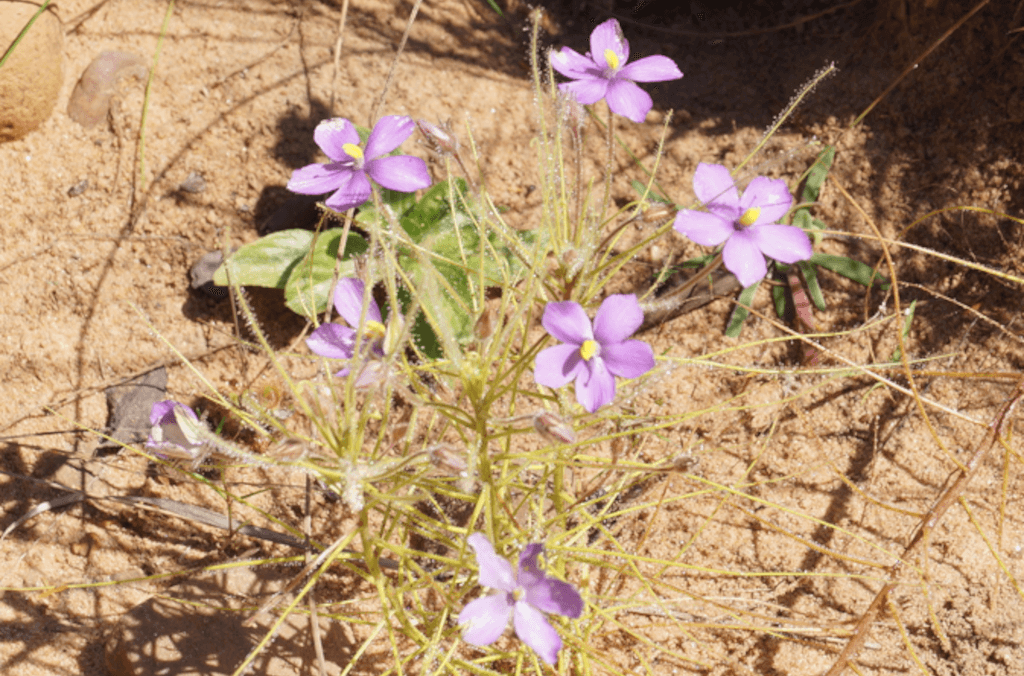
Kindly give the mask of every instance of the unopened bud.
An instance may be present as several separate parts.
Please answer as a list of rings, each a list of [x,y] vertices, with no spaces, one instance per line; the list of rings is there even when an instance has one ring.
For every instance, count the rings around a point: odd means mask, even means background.
[[[428,453],[432,464],[447,476],[462,475],[467,471],[468,466],[466,461],[465,454],[460,455],[450,446],[443,444],[439,444],[428,449]]]
[[[546,440],[552,443],[560,443],[567,444],[576,442],[577,438],[573,427],[558,415],[550,411],[544,411],[538,413],[533,416],[533,424],[536,431]]]
[[[659,202],[647,204],[643,209],[641,218],[644,223],[652,224],[662,222],[674,216],[675,212],[673,205]]]
[[[415,123],[418,129],[431,144],[434,150],[442,155],[457,155],[459,151],[460,145],[458,140],[451,128],[451,120],[444,122],[439,122],[438,126],[423,120],[417,120]]]
[[[474,327],[474,334],[478,340],[485,340],[493,334],[498,323],[497,319],[497,315],[501,302],[500,298],[486,300],[483,310]]]
[[[586,113],[583,107],[577,100],[575,93],[568,91],[560,91],[558,95],[558,100],[563,118],[568,126],[575,134],[579,134],[582,130],[587,120]]]

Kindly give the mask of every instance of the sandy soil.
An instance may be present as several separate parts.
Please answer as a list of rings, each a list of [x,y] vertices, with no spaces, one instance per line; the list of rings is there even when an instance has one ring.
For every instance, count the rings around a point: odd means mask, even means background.
[[[350,8],[338,75],[331,68],[341,5],[331,2],[175,3],[149,101],[142,174],[138,150],[143,84],[124,82],[105,124],[85,130],[65,114],[78,75],[101,50],[118,49],[153,58],[167,3],[67,0],[58,8],[66,30],[64,86],[52,118],[23,139],[0,145],[0,280],[4,301],[0,311],[0,529],[58,493],[51,481],[82,481],[71,468],[83,462],[120,494],[164,496],[220,510],[209,490],[147,472],[145,460],[125,454],[92,459],[96,438],[87,434],[28,435],[106,425],[105,387],[165,363],[173,396],[189,401],[202,387],[162,341],[175,345],[217,386],[239,392],[260,367],[233,349],[230,307],[189,290],[187,269],[205,251],[253,240],[288,194],[284,186],[292,170],[315,159],[312,128],[331,113],[367,123],[412,8],[408,1],[360,0]],[[694,468],[646,486],[640,509],[614,526],[620,545],[700,567],[685,573],[648,571],[679,593],[671,603],[620,615],[623,631],[594,637],[597,644],[634,673],[819,674],[829,667],[854,622],[866,611],[892,563],[958,463],[966,461],[1012,388],[1021,359],[1019,283],[904,248],[892,248],[904,306],[918,300],[907,343],[912,358],[936,357],[931,367],[948,375],[914,379],[922,397],[946,407],[921,410],[911,397],[861,376],[801,373],[797,348],[756,346],[726,354],[728,364],[794,368],[787,376],[677,367],[629,404],[645,416],[689,408],[700,413],[661,437],[610,449],[651,463],[686,450],[698,461]],[[686,78],[654,88],[655,108],[645,125],[621,130],[642,161],[652,159],[665,110],[675,109],[659,180],[679,203],[692,199],[690,179],[698,161],[738,163],[801,84],[830,61],[840,68],[786,124],[761,157],[763,171],[795,181],[816,153],[812,139],[838,144],[839,159],[817,215],[837,230],[870,237],[869,218],[884,235],[1017,276],[1024,233],[1017,222],[974,211],[951,211],[914,223],[932,211],[966,204],[1019,216],[1024,210],[1024,60],[1017,3],[992,1],[944,42],[855,129],[848,126],[922,52],[971,9],[967,2],[865,2],[814,18],[828,3],[747,3],[732,9],[667,9],[652,2],[631,22],[631,2],[576,3],[551,9],[546,41],[583,49],[591,23],[618,14],[636,53],[664,53],[677,60]],[[858,661],[863,674],[911,673],[917,658],[932,674],[1024,674],[1024,600],[1016,584],[1024,575],[1024,522],[1019,449],[993,449],[964,497],[930,535],[917,575],[906,575],[884,611]],[[522,5],[500,18],[481,1],[438,0],[421,8],[383,109],[386,113],[471,122],[492,194],[518,226],[531,223],[540,201],[529,138],[534,128]],[[245,554],[252,543],[173,519],[120,507],[78,507],[39,515],[0,543],[0,587],[117,579],[205,565]],[[170,583],[128,583],[101,590],[0,594],[0,671],[9,676],[104,673],[103,642],[121,615]],[[815,315],[820,331],[850,333],[826,339],[825,365],[886,361],[897,344],[892,298],[824,275],[829,311]],[[724,299],[650,331],[656,354],[703,355],[740,344],[721,335],[731,304]],[[281,518],[299,523],[300,479],[255,473],[231,478],[274,487],[265,503]],[[304,328],[274,293],[255,294],[261,319],[275,346],[287,347]],[[675,237],[636,262],[620,284],[639,285],[668,253],[695,254],[698,248]],[[836,236],[825,247],[876,264],[882,248],[862,238]],[[769,321],[753,321],[743,341],[782,335]],[[195,171],[206,181],[201,193],[179,187]],[[700,495],[707,481],[743,493]],[[319,498],[322,525],[342,509]],[[630,638],[629,628],[649,637],[658,649]],[[352,673],[380,672],[369,658]],[[405,149],[428,158],[426,147],[407,142]]]

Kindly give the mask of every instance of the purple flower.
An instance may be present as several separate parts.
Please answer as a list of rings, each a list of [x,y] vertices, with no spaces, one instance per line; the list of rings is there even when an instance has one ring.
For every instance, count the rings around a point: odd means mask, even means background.
[[[357,278],[341,278],[337,284],[334,294],[334,306],[341,317],[347,322],[348,326],[332,323],[322,324],[305,340],[311,351],[318,355],[332,359],[350,360],[354,357],[357,332],[353,327],[359,327],[362,334],[362,345],[371,359],[364,366],[355,383],[356,387],[365,387],[380,379],[382,366],[378,360],[384,356],[383,343],[385,332],[380,309],[376,302],[371,298],[364,315],[363,309],[364,283]],[[340,377],[346,376],[350,369],[346,366],[335,374]]]
[[[675,217],[674,227],[679,233],[704,246],[716,246],[724,242],[723,259],[725,267],[736,276],[745,289],[762,279],[767,273],[764,255],[787,264],[811,258],[813,251],[809,238],[801,228],[776,223],[789,211],[793,199],[784,181],[760,176],[751,181],[741,198],[728,170],[724,166],[699,163],[694,176],[695,195],[707,206],[708,212],[681,209]]]
[[[567,47],[550,54],[551,66],[561,74],[576,81],[558,85],[560,90],[573,92],[580,104],[590,105],[606,97],[610,110],[637,123],[642,123],[653,104],[651,97],[634,83],[666,81],[682,78],[683,74],[672,60],[662,55],[647,56],[628,65],[629,46],[616,19],[610,19],[595,28],[590,37],[591,50],[585,56]]]
[[[150,416],[151,430],[145,446],[161,454],[179,457],[196,458],[204,443],[197,434],[195,429],[201,424],[195,412],[188,406],[173,400],[165,400],[153,404]]]
[[[426,165],[422,159],[410,156],[387,156],[406,140],[416,126],[411,118],[403,116],[388,116],[380,119],[370,134],[364,150],[359,146],[360,138],[355,126],[348,119],[334,118],[321,121],[314,132],[314,140],[331,161],[325,164],[312,164],[294,171],[287,185],[288,189],[297,193],[314,195],[335,191],[324,203],[331,209],[340,212],[363,204],[371,196],[371,185],[367,176],[385,188],[402,192],[410,192],[430,186],[431,181]]]
[[[556,630],[548,623],[543,613],[553,613],[576,619],[582,614],[583,600],[574,587],[566,582],[548,577],[537,567],[537,558],[543,551],[543,545],[538,543],[527,544],[520,556],[518,576],[513,576],[512,564],[496,554],[492,544],[482,533],[475,533],[466,540],[474,549],[479,569],[479,581],[481,585],[495,589],[495,593],[470,601],[459,614],[458,623],[464,625],[463,639],[474,646],[486,646],[496,641],[505,629],[511,616],[517,636],[539,655],[549,665],[555,664],[562,642]]]
[[[535,379],[539,384],[553,388],[561,387],[574,379],[577,401],[591,414],[614,399],[616,387],[614,376],[629,378],[639,377],[654,367],[653,351],[649,344],[638,340],[627,340],[643,323],[643,313],[634,294],[609,295],[602,303],[592,325],[582,307],[573,301],[547,303],[542,320],[545,330],[564,344],[546,348],[537,355],[535,363]]]

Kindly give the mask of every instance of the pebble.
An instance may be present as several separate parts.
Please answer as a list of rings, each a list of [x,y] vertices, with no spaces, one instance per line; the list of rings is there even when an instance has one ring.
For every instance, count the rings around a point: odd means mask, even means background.
[[[228,287],[214,284],[213,278],[216,271],[223,262],[223,251],[217,250],[208,253],[201,257],[191,268],[189,274],[191,288],[212,298],[220,300],[226,298],[229,291]],[[233,251],[238,249],[234,247]]]
[[[85,192],[89,187],[89,179],[84,179],[70,187],[67,191],[67,195],[70,197],[75,197],[79,196]]]
[[[52,10],[42,13],[16,48],[0,71],[0,142],[18,139],[36,128],[51,115],[63,82],[63,33],[60,21]],[[0,55],[4,54],[38,9],[35,4],[0,0]]]
[[[82,74],[71,95],[67,111],[72,120],[85,127],[92,127],[107,119],[112,96],[116,93],[119,81],[125,77],[134,76],[144,81],[149,72],[142,57],[131,53],[116,51],[104,51],[92,61]]]
[[[197,172],[193,171],[186,178],[178,187],[179,190],[186,193],[195,194],[201,193],[206,190],[206,182],[203,176]]]

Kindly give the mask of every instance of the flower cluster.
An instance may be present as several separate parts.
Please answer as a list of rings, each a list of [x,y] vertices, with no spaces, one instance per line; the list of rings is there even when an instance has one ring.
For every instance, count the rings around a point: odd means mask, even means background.
[[[654,368],[653,351],[649,344],[638,340],[627,340],[643,323],[643,314],[635,295],[609,295],[602,303],[592,324],[581,306],[574,301],[552,302],[545,307],[542,324],[548,333],[564,343],[543,350],[536,356],[534,379],[541,385],[557,389],[574,380],[577,400],[591,414],[613,400],[616,392],[615,376],[635,379]]]
[[[800,228],[781,224],[793,201],[785,182],[757,176],[741,194],[725,166],[700,163],[694,175],[694,187],[703,209],[678,211],[673,225],[676,231],[704,246],[722,246],[722,262],[747,288],[767,275],[767,257],[790,265],[813,255],[809,238]],[[541,387],[558,388],[574,383],[576,401],[590,414],[615,401],[617,378],[636,379],[651,371],[656,363],[651,345],[631,337],[643,324],[644,312],[634,294],[607,295],[591,320],[580,303],[569,300],[546,303],[541,324],[560,343],[541,350],[534,360],[534,379]],[[517,636],[548,665],[555,665],[563,643],[546,613],[576,619],[584,613],[583,597],[570,583],[547,576],[538,563],[545,547],[539,543],[527,544],[519,556],[517,571],[482,533],[466,538],[475,555],[481,585],[493,591],[466,604],[457,617],[464,641],[475,646],[489,646],[500,638],[511,621]],[[359,132],[349,120],[338,118],[321,121],[314,133],[315,142],[331,161],[295,170],[287,187],[305,195],[331,193],[324,203],[337,212],[363,205],[374,193],[371,181],[391,190],[410,192],[430,186],[430,176],[422,159],[393,154],[416,127],[409,117],[382,117],[361,147]],[[606,98],[609,110],[640,124],[654,105],[650,96],[635,83],[676,80],[684,76],[674,62],[662,55],[645,56],[629,64],[630,46],[615,18],[596,26],[590,37],[590,51],[583,55],[567,47],[549,54],[552,68],[572,81],[558,85],[569,120],[582,129],[582,107]],[[324,323],[305,340],[313,354],[345,363],[336,376],[349,376],[354,363],[363,364],[355,377],[355,387],[366,387],[384,378],[384,355],[393,353],[381,311],[361,279],[343,277],[334,288],[333,304],[344,323]],[[190,407],[167,400],[153,406],[149,446],[195,457],[199,451],[201,424]],[[572,424],[548,410],[534,415],[534,428],[551,443],[572,444],[577,439]],[[459,145],[449,126],[420,122],[418,127],[440,153],[458,158]],[[362,509],[362,486],[368,474],[360,465],[343,467],[354,510]],[[446,460],[446,446],[430,452],[457,469],[467,467],[460,457]],[[391,312],[391,336],[403,333],[394,328],[401,317]]]
[[[544,616],[544,612],[576,619],[582,614],[584,603],[578,591],[571,584],[546,576],[538,566],[537,559],[543,552],[543,545],[536,543],[528,544],[520,555],[518,572],[515,576],[509,561],[497,555],[491,542],[482,533],[474,533],[466,541],[474,549],[479,570],[479,581],[482,586],[493,588],[494,593],[476,599],[465,606],[459,615],[458,621],[463,627],[463,640],[477,646],[489,645],[501,637],[511,618],[517,635],[548,665],[554,665],[563,641]]]

